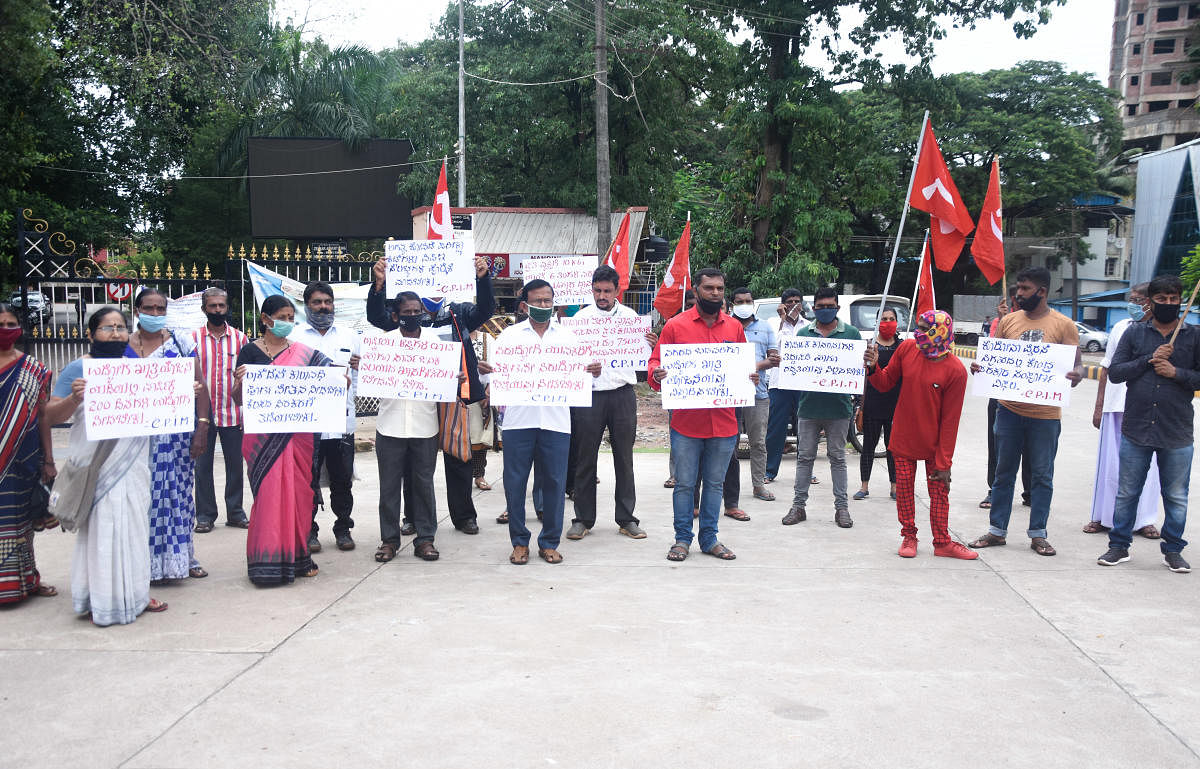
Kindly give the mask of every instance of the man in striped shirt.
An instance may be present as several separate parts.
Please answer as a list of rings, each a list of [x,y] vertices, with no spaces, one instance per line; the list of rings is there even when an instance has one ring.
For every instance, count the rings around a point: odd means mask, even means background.
[[[204,378],[212,399],[212,421],[200,419],[196,429],[208,429],[207,449],[196,461],[196,500],[197,520],[195,531],[200,534],[212,531],[217,515],[213,470],[216,442],[215,437],[219,437],[225,464],[225,483],[226,525],[246,529],[248,521],[243,505],[242,437],[243,433],[241,409],[232,401],[233,373],[238,352],[248,341],[247,335],[228,324],[228,298],[224,289],[212,287],[202,293],[202,308],[207,318],[207,324],[193,332],[193,338]]]

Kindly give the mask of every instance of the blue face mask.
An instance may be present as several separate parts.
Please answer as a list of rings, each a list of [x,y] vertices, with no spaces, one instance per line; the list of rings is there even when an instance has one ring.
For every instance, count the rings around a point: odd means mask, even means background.
[[[421,298],[421,301],[427,311],[431,314],[437,314],[443,306],[444,298],[435,300],[427,298]]]
[[[1126,308],[1127,312],[1131,319],[1136,322],[1142,320],[1145,316],[1145,311],[1143,305],[1132,302],[1128,302]]]
[[[838,313],[838,308],[817,308],[814,311],[817,322],[823,325],[829,324],[835,321]]]
[[[155,333],[159,332],[165,328],[167,324],[167,319],[165,315],[158,316],[152,315],[139,315],[137,319],[139,327],[149,333]]]
[[[285,338],[290,335],[294,328],[294,322],[284,320],[276,319],[273,321],[274,325],[269,330],[272,334],[281,339]]]

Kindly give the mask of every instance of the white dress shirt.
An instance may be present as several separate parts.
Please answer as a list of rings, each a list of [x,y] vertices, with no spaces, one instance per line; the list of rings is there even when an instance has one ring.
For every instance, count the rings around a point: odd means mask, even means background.
[[[321,352],[333,361],[334,365],[346,368],[350,376],[350,383],[347,390],[346,413],[346,429],[344,433],[321,433],[321,440],[341,438],[348,434],[353,436],[356,426],[356,413],[355,400],[358,372],[349,368],[350,357],[360,355],[360,333],[347,326],[340,326],[335,322],[322,334],[307,323],[299,323],[288,337],[290,341],[302,344]]]
[[[1117,383],[1108,380],[1105,385],[1104,399],[1102,409],[1103,413],[1120,412],[1125,412],[1126,386],[1125,382]],[[1111,366],[1115,352],[1122,336],[1134,321],[1130,318],[1126,318],[1116,323],[1110,332],[1107,348],[1101,366],[1106,369]]]
[[[393,438],[416,439],[435,437],[439,432],[437,402],[395,398],[381,398],[379,404],[376,426],[379,434]],[[433,328],[423,327],[420,332],[420,338],[428,340],[440,340],[440,336]],[[397,329],[384,334],[390,337],[403,337],[401,330]]]
[[[508,406],[504,408],[502,430],[529,429],[541,429],[571,434],[570,406],[555,406]],[[543,336],[539,336],[527,320],[502,330],[492,349],[511,343],[534,345],[570,344],[577,343],[577,338],[573,333],[552,321]]]
[[[632,369],[614,369],[603,365],[601,375],[594,378],[592,384],[593,391],[605,391],[614,390],[627,385],[634,385],[637,381],[636,371]],[[612,317],[637,317],[638,313],[631,308],[617,302],[613,311],[603,311],[594,305],[586,305],[577,311],[573,318]]]

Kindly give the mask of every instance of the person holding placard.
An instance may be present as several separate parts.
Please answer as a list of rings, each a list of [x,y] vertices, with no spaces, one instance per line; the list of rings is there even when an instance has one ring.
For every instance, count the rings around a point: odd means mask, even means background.
[[[996,457],[994,425],[999,402],[996,398],[989,398],[987,409],[987,479],[989,488],[986,497],[978,504],[981,509],[990,509],[992,505],[992,489],[995,481]],[[1010,307],[1016,307],[1016,283],[1008,287],[1008,299],[1002,298],[998,304],[998,317],[994,319],[988,329],[988,338],[996,338],[1000,320],[1010,312]],[[1030,506],[1031,471],[1028,451],[1023,449],[1021,461],[1022,505]]]
[[[781,389],[774,384],[779,374],[779,368],[770,369],[768,382],[769,394],[769,415],[765,442],[766,450],[765,483],[769,484],[774,482],[782,461],[789,423],[796,417],[801,391]],[[802,314],[803,294],[793,287],[782,291],[776,324],[772,324],[777,339],[794,335],[807,324]]]
[[[671,449],[675,464],[675,484],[672,497],[675,543],[668,549],[667,560],[678,562],[686,559],[695,536],[693,509],[694,490],[702,481],[703,489],[699,510],[699,545],[702,552],[724,560],[732,560],[736,557],[733,551],[717,539],[725,475],[738,439],[738,423],[734,407],[721,406],[710,408],[677,408],[672,410],[670,422]],[[662,363],[662,345],[675,345],[747,342],[744,330],[739,322],[722,311],[725,304],[725,275],[717,268],[704,268],[695,273],[692,283],[696,296],[696,306],[667,320],[648,364],[648,381],[653,389],[662,390],[662,382],[672,373]],[[745,372],[754,383],[758,384],[758,374],[751,368]]]
[[[1005,545],[1017,474],[1024,450],[1028,450],[1031,472],[1031,510],[1027,533],[1031,540],[1031,549],[1043,557],[1057,554],[1046,538],[1053,488],[1054,463],[1061,431],[1061,407],[1000,400],[994,426],[997,464],[988,532],[970,543],[970,548],[980,548]],[[1085,375],[1078,349],[1078,331],[1072,320],[1048,307],[1046,303],[1051,277],[1049,271],[1040,267],[1027,267],[1016,275],[1016,309],[1005,316],[998,325],[997,338],[1075,346],[1075,367],[1065,375],[1073,388]],[[979,370],[979,363],[971,363],[972,374]]]
[[[1156,458],[1165,514],[1160,547],[1166,566],[1175,573],[1188,573],[1191,567],[1181,554],[1187,543],[1184,538],[1194,441],[1194,393],[1200,389],[1200,328],[1189,324],[1180,316],[1182,284],[1176,276],[1161,275],[1151,280],[1148,291],[1152,305],[1152,322],[1132,324],[1123,335],[1109,370],[1109,380],[1127,385],[1120,451],[1119,479],[1108,551],[1097,560],[1100,565],[1111,566],[1127,561],[1138,508],[1152,457]]]
[[[835,523],[842,528],[850,528],[853,524],[848,508],[845,444],[853,412],[853,400],[851,395],[803,390],[798,399],[797,424],[797,462],[792,506],[782,520],[783,525],[794,525],[807,519],[806,507],[813,478],[813,467],[822,430],[826,437],[827,455],[829,459],[835,507]],[[821,286],[814,295],[815,322],[798,331],[796,336],[859,340],[861,336],[855,327],[837,319],[839,304],[836,289]]]
[[[311,530],[308,536],[308,546],[311,553],[321,552],[321,545],[318,537],[317,508],[322,499],[319,480],[322,465],[328,473],[330,493],[330,506],[335,516],[333,531],[338,550],[351,551],[356,547],[351,532],[355,524],[352,518],[356,415],[355,396],[360,356],[360,334],[350,326],[335,324],[335,304],[332,287],[328,283],[317,281],[307,285],[304,291],[305,322],[297,324],[288,339],[307,346],[322,353],[337,366],[347,367],[350,379],[346,400],[345,432],[320,434],[313,473],[314,495]]]
[[[603,367],[592,383],[592,406],[572,408],[573,440],[575,444],[574,493],[573,498],[575,517],[565,537],[574,540],[582,539],[596,523],[597,493],[595,481],[600,447],[606,428],[609,434],[615,477],[614,501],[616,522],[620,533],[634,539],[643,539],[647,536],[634,513],[636,498],[633,459],[633,449],[637,427],[636,372],[632,367],[620,368]],[[580,309],[574,318],[617,317],[638,317],[636,312],[618,301],[619,274],[611,267],[603,264],[594,271],[592,278],[593,303]],[[651,346],[657,342],[657,336],[650,331],[645,338]]]
[[[290,584],[298,577],[314,577],[319,572],[307,547],[312,524],[315,446],[313,433],[266,433],[244,435],[243,451],[254,498],[247,539],[248,578],[257,585]],[[242,406],[242,381],[248,364],[279,366],[330,366],[333,362],[320,352],[288,339],[294,328],[294,307],[285,295],[271,295],[262,302],[260,321],[265,331],[262,337],[248,344],[239,352],[234,377],[233,399]]]
[[[865,387],[861,412],[863,437],[860,458],[860,472],[861,488],[853,496],[854,501],[869,497],[869,483],[873,468],[876,448],[882,435],[884,442],[892,499],[896,499],[896,469],[893,453],[890,449],[896,405],[900,390],[894,387],[889,392],[882,392],[874,387],[869,378]],[[879,369],[885,369],[902,341],[897,337],[898,319],[895,309],[885,307],[880,314],[879,326],[871,347],[876,351]]]
[[[664,488],[674,488],[675,484],[675,466],[674,455],[668,446],[669,477],[664,483]],[[685,312],[695,306],[695,292],[691,289],[687,289],[684,293],[683,306],[681,312]],[[667,413],[669,428],[670,418],[672,413],[669,409]],[[698,515],[698,506],[697,504],[696,515]]]
[[[106,492],[96,494],[88,517],[77,531],[71,570],[71,586],[74,611],[78,614],[90,614],[92,622],[100,626],[132,623],[143,611],[164,612],[168,604],[149,597],[151,577],[147,502],[150,497],[149,435],[93,441],[87,439],[84,401],[87,383],[83,376],[83,359],[122,358],[129,344],[129,326],[123,312],[111,307],[97,309],[88,322],[89,353],[63,367],[44,415],[51,424],[72,422],[66,459],[79,467],[101,462],[96,488]]]
[[[756,386],[754,406],[741,409],[749,444],[753,497],[765,501],[775,501],[775,496],[765,488],[767,450],[766,437],[770,406],[766,372],[772,371],[781,363],[775,333],[767,323],[760,320],[755,316],[753,295],[749,288],[739,287],[732,293],[730,313],[742,325],[747,341],[755,345],[756,369],[761,376]],[[748,520],[748,516],[734,504],[731,509],[727,499],[725,515],[740,520]],[[733,462],[737,462],[735,450]],[[741,516],[730,513],[742,512]]]
[[[431,317],[429,324],[442,338],[464,343],[464,368],[467,378],[460,401],[466,404],[476,403],[485,397],[484,387],[479,378],[478,362],[473,345],[469,344],[470,333],[483,325],[493,314],[496,304],[487,263],[483,257],[475,256],[476,302],[446,302],[443,297],[422,297],[423,306]],[[473,472],[469,458],[465,461],[443,451],[442,456],[446,487],[446,498],[451,520],[456,529],[466,534],[478,534],[477,514],[472,498]],[[386,332],[398,328],[385,305],[387,260],[379,259],[373,268],[373,283],[367,297],[367,315],[369,323]],[[416,533],[415,524],[408,520],[401,530],[407,537]]]
[[[196,514],[194,499],[195,477],[195,459],[205,452],[208,433],[206,429],[211,422],[210,400],[199,362],[195,361],[196,394],[195,401],[197,429],[189,433],[176,433],[150,436],[149,465],[153,478],[149,505],[151,569],[151,581],[207,577],[208,573],[195,557],[193,536]],[[167,297],[157,289],[145,288],[135,296],[134,307],[137,328],[130,338],[124,357],[151,359],[196,358],[191,335],[178,336],[166,327]]]
[[[897,513],[901,526],[902,542],[898,552],[901,557],[916,557],[918,544],[915,518],[914,488],[918,461],[924,461],[930,504],[930,522],[935,556],[972,560],[979,554],[951,539],[948,526],[951,468],[967,380],[966,372],[953,353],[953,320],[947,312],[929,309],[918,318],[913,338],[902,342],[882,367],[878,346],[869,345],[863,359],[870,383],[881,394],[900,387],[889,446],[895,461]]]

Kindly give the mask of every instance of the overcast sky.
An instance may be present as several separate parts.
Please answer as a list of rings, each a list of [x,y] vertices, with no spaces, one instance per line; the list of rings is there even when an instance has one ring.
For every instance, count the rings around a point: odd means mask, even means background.
[[[1016,40],[1010,24],[998,19],[981,24],[974,30],[951,30],[948,37],[937,46],[933,67],[937,74],[1005,68],[1027,58],[1063,61],[1070,70],[1090,73],[1106,84],[1110,50],[1113,3],[1109,0],[1068,0],[1065,6],[1054,9],[1052,21],[1029,40]],[[291,17],[332,44],[360,43],[377,50],[394,45],[397,40],[415,42],[427,37],[446,5],[438,0],[276,0],[279,20]],[[577,6],[591,6],[583,0],[577,0]]]

